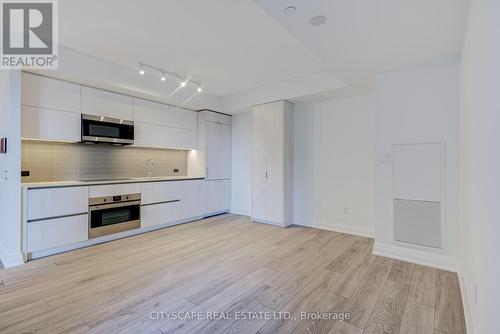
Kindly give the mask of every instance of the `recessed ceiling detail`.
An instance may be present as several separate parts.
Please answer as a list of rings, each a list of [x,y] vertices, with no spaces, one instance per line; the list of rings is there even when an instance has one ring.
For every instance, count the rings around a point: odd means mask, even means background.
[[[313,16],[310,20],[310,24],[313,26],[320,26],[326,23],[326,22],[328,18],[324,15],[315,15],[317,16]]]

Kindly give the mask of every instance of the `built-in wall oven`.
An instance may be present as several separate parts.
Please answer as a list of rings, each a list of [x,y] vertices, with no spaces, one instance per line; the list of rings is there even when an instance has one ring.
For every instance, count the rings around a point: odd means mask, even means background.
[[[81,121],[81,138],[82,142],[91,143],[97,143],[102,142],[123,145],[129,145],[134,143],[134,122],[132,121],[100,116],[82,114]]]
[[[111,196],[90,198],[89,203],[89,231],[88,233],[89,239],[134,229],[141,227],[140,226],[141,193],[132,194],[117,196]]]

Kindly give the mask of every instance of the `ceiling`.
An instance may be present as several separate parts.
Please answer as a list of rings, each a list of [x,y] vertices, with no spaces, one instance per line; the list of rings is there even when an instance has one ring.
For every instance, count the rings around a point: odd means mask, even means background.
[[[220,96],[267,84],[323,71],[325,67],[323,63],[302,46],[298,41],[287,33],[277,22],[264,12],[252,0],[149,0],[133,1],[113,0],[65,0],[59,2],[60,43],[66,47],[129,67],[136,68],[139,61],[180,73],[195,80],[203,82],[205,92]]]
[[[278,22],[303,45],[322,60],[326,67],[340,76],[348,86],[363,88],[372,85],[375,73],[409,66],[434,59],[449,57],[460,53],[465,27],[465,20],[468,7],[468,0],[293,0],[254,0],[258,5]],[[323,26],[312,26],[308,21],[315,15],[324,15],[329,18]],[[292,15],[284,15],[284,9],[288,6],[295,6],[298,10]]]
[[[433,59],[460,54],[468,0],[211,0],[152,0],[134,1],[112,0],[65,0],[59,2],[60,24],[60,43],[66,47],[131,68],[136,68],[139,61],[180,73],[204,84],[204,91],[223,98],[252,89],[263,90],[267,86],[325,73],[342,79],[350,92],[370,90],[375,73],[408,66]],[[318,13],[329,17],[325,25],[313,27],[308,20]],[[291,4],[298,9],[293,15],[285,16],[282,10]]]

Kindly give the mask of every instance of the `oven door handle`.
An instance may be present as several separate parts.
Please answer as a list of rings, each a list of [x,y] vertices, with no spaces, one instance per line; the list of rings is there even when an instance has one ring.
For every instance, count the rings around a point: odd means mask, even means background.
[[[90,206],[89,209],[89,211],[103,210],[111,208],[115,208],[131,206],[140,205],[141,202],[139,201],[127,201],[129,202],[115,203],[106,204]]]

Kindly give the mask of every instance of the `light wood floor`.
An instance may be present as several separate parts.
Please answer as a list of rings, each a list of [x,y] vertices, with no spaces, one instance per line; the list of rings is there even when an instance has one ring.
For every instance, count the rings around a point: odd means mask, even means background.
[[[21,267],[0,270],[0,333],[262,333],[415,333],[456,334],[465,333],[461,297],[456,274],[372,255],[372,239],[302,227],[279,228],[260,224],[251,224],[248,217],[225,215],[33,261]],[[153,320],[160,312],[200,312],[202,320],[167,320],[167,313],[163,313],[165,319]],[[351,316],[347,321],[301,319],[301,312],[325,312],[333,317],[345,314]],[[212,318],[226,315],[232,318],[218,321],[204,319],[211,314],[206,312],[212,312]],[[234,319],[236,315],[252,316],[250,320]],[[275,319],[280,316],[291,315],[291,319]]]

